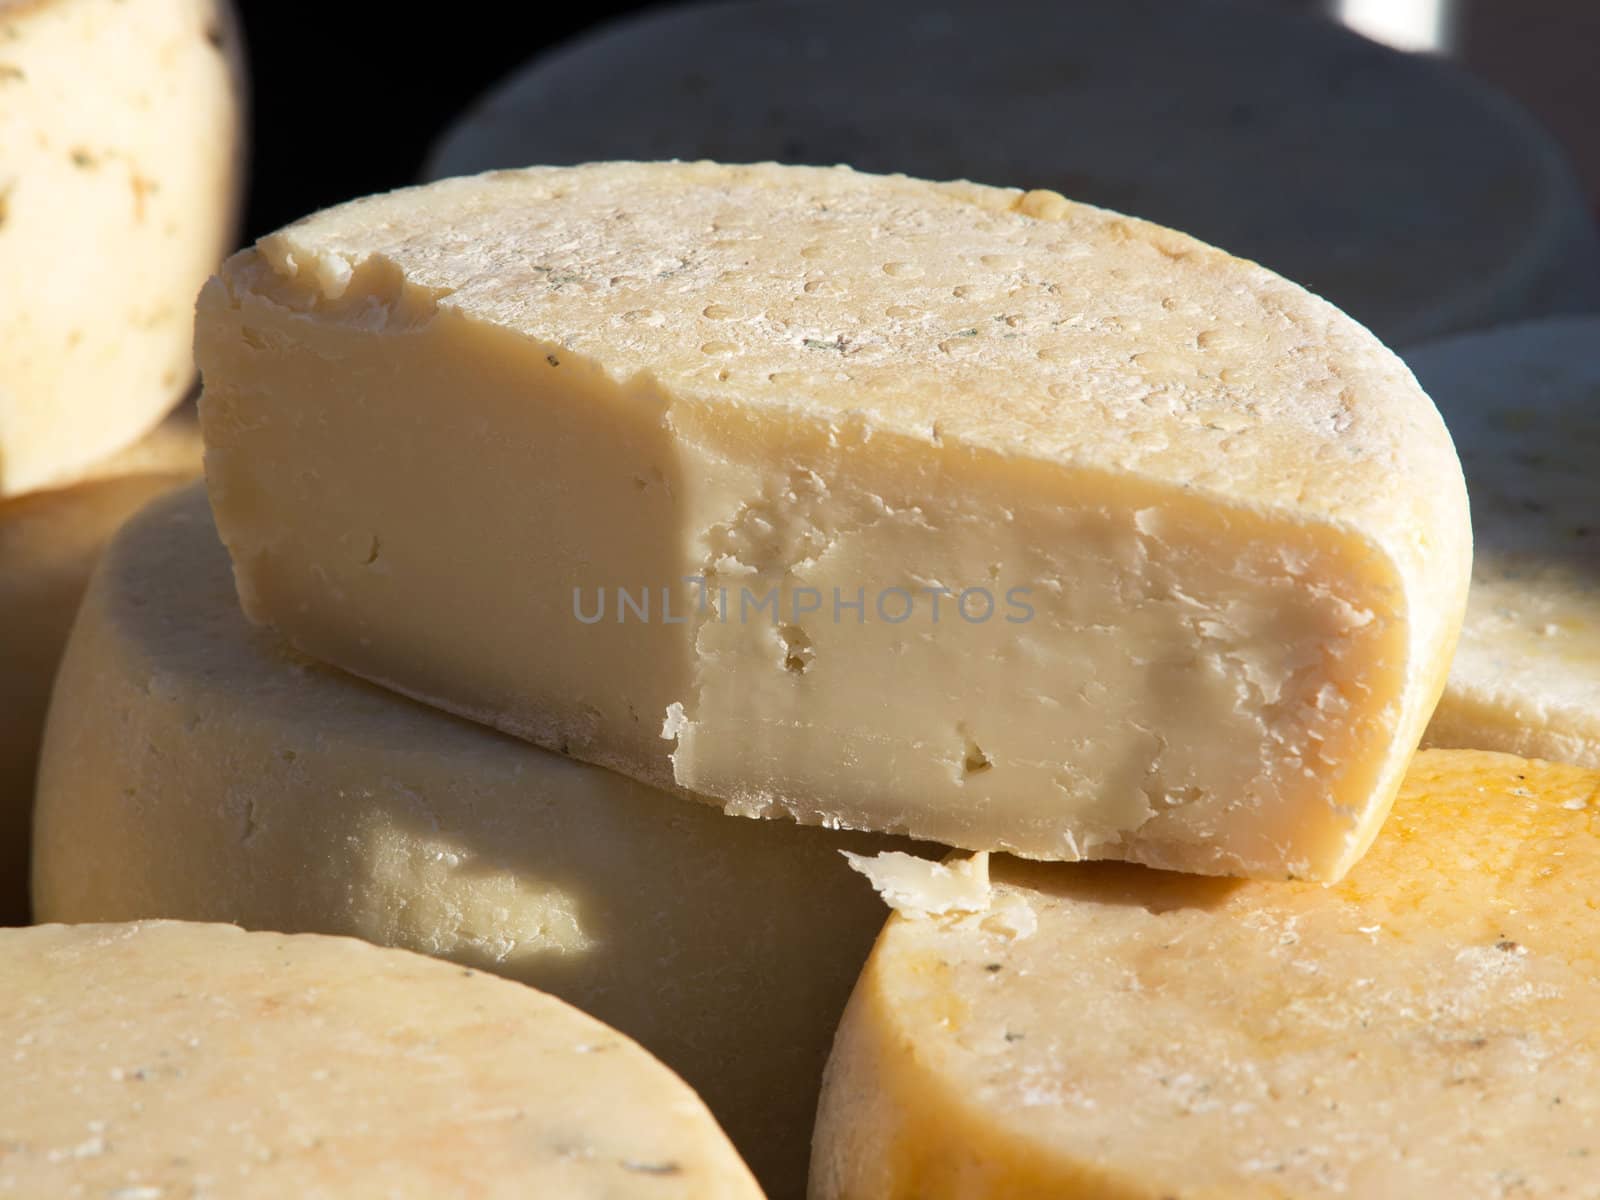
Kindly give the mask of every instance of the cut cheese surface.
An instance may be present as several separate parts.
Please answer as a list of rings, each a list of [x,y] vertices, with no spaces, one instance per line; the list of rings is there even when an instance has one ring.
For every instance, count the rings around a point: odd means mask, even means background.
[[[1600,1195],[1599,974],[1591,904],[1600,882],[1600,772],[1476,751],[1430,750],[1418,754],[1386,827],[1366,858],[1336,887],[1212,880],[1110,864],[1056,866],[994,860],[995,895],[1034,911],[1032,934],[995,931],[978,916],[891,918],[854,993],[834,1047],[819,1113],[810,1189],[813,1200],[963,1200],[1070,1196],[1083,1200],[1332,1200],[1586,1199]]]
[[[1410,352],[1407,359],[1437,402],[1454,436],[1468,478],[1477,551],[1465,625],[1446,689],[1425,736],[1427,744],[1488,749],[1600,767],[1600,317],[1576,317],[1521,325],[1429,343]]]
[[[435,178],[502,168],[621,159],[776,160],[1046,188],[1181,229],[1260,263],[1328,298],[1394,345],[1499,321],[1600,307],[1600,247],[1588,198],[1557,142],[1534,119],[1451,63],[1381,47],[1322,19],[1224,0],[1077,0],[1061,6],[1026,0],[879,0],[808,0],[752,6],[722,3],[672,4],[615,21],[538,55],[461,117],[435,146],[427,170]]]
[[[1038,193],[808,168],[627,163],[488,174],[362,200],[307,218],[232,259],[201,296],[198,336],[208,487],[246,611],[319,659],[544,745],[751,814],[900,833],[1044,858],[1124,858],[1207,872],[1338,877],[1374,833],[1439,691],[1463,602],[1470,538],[1459,467],[1439,416],[1396,357],[1339,312],[1283,280],[1174,232]]]
[[[142,441],[86,472],[72,484],[0,501],[0,926],[23,923],[27,910],[27,869],[37,761],[53,679],[80,598],[103,545],[125,519],[158,494],[200,474],[202,451],[198,425],[191,407],[172,416]]]
[[[144,922],[0,930],[0,1044],[6,1047],[6,1085],[0,1093],[0,1194],[61,1200],[162,1200],[166,1197],[226,1196],[233,1200],[315,1200],[562,1197],[574,1200],[756,1200],[762,1193],[692,1089],[626,1037],[547,995],[458,966],[345,938],[246,932],[228,925]]]
[[[162,917],[229,921],[255,928],[354,935],[506,975],[557,994],[642,1042],[699,1090],[775,1197],[800,1194],[823,1064],[839,1014],[882,921],[880,902],[838,852],[911,848],[886,838],[734,818],[410,702],[304,659],[240,616],[227,563],[198,485],[141,512],[113,543],[85,600],[61,670],[41,768],[34,879],[36,917],[70,922]]]
[[[193,304],[201,285],[233,243],[242,171],[242,56],[229,0],[0,0],[0,280],[8,281],[0,293],[0,497],[67,482],[147,434],[187,391],[193,379]]]

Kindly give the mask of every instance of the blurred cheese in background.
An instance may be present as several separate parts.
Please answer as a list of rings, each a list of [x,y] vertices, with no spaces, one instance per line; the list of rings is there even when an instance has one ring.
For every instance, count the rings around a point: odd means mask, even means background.
[[[202,447],[193,406],[185,406],[139,442],[63,486],[0,501],[0,926],[24,921],[27,908],[27,860],[37,758],[53,679],[80,599],[103,546],[124,520],[156,495],[200,474]]]
[[[183,396],[193,380],[192,345],[194,295],[233,241],[242,170],[242,56],[227,0],[0,0],[0,497],[56,484],[141,438]]]
[[[1549,320],[1435,341],[1408,352],[1406,359],[1447,420],[1468,480],[1476,546],[1468,613],[1446,690],[1426,735],[1426,744],[1494,750],[1600,767],[1600,316]]]
[[[760,1191],[715,1122],[684,1082],[623,1036],[547,995],[441,962],[344,938],[247,933],[223,924],[149,923],[0,930],[0,1044],[7,1046],[6,1086],[0,1089],[1,1191],[26,1198],[300,1200],[524,1200],[533,1196],[625,1200],[760,1200]]]
[[[232,921],[256,928],[349,934],[491,970],[551,991],[641,1041],[698,1088],[775,1197],[799,1195],[822,1066],[847,994],[882,921],[881,903],[838,851],[915,847],[903,840],[734,818],[437,712],[295,655],[240,614],[226,555],[199,485],[158,502],[132,520],[104,557],[63,663],[41,765],[35,868],[36,917],[56,922],[161,917]]]
[[[544,55],[490,93],[437,143],[427,167],[430,178],[526,164],[671,157],[818,163],[1043,188],[1170,225],[1261,263],[1330,299],[1394,345],[1511,318],[1600,307],[1600,255],[1586,202],[1559,147],[1516,106],[1447,64],[1382,47],[1324,20],[1214,0],[1080,0],[1047,6],[1012,0],[928,5],[899,0],[860,5],[841,0],[776,0],[772,3],[682,6],[613,24]]]
[[[1560,141],[1571,156],[1580,181],[1596,213],[1600,215],[1600,126],[1594,115],[1600,108],[1600,72],[1595,69],[1600,47],[1600,5],[1590,0],[1520,0],[1512,5],[1502,0],[1265,0],[1322,11],[1370,37],[1404,49],[1443,54],[1455,60],[1476,77],[1502,89],[1528,108]]]
[[[1209,879],[1099,864],[1051,865],[992,859],[993,909],[957,918],[891,917],[855,990],[835,1044],[818,1113],[811,1200],[1072,1197],[1076,1200],[1297,1200],[1593,1196],[1600,998],[1591,902],[1600,884],[1600,841],[1593,836],[1600,772],[1482,752],[1431,750],[1417,755],[1387,827],[1346,880],[1335,886]]]

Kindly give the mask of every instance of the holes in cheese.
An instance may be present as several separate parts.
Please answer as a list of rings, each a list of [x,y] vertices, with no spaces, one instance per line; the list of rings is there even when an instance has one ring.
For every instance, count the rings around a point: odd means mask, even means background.
[[[1353,322],[1292,284],[1180,234],[1044,194],[807,168],[627,163],[496,173],[363,200],[308,218],[235,257],[201,295],[198,335],[210,495],[247,612],[319,659],[523,737],[743,813],[894,832],[1045,858],[1122,858],[1198,871],[1338,878],[1374,833],[1439,691],[1463,603],[1470,538],[1458,463],[1436,412],[1400,362]]]
[[[818,1115],[811,1200],[1044,1196],[1145,1200],[1182,1196],[1329,1198],[1583,1195],[1594,1188],[1600,1096],[1594,1084],[1600,1005],[1591,902],[1600,881],[1600,847],[1591,824],[1600,801],[1600,772],[1479,752],[1432,750],[1418,754],[1388,823],[1367,857],[1337,886],[1206,879],[1116,864],[1044,865],[997,858],[990,863],[996,902],[1032,911],[1035,925],[1021,937],[978,914],[890,919],[850,1001],[829,1066]]]
[[[1498,750],[1600,768],[1600,407],[1600,318],[1574,317],[1526,324],[1431,343],[1409,352],[1408,360],[1441,408],[1458,447],[1471,491],[1476,547],[1467,615],[1445,693],[1424,737],[1426,744]]]
[[[881,922],[881,903],[838,852],[915,848],[902,840],[735,819],[396,697],[299,656],[240,615],[228,566],[199,485],[157,502],[131,521],[111,545],[85,598],[59,674],[40,770],[34,881],[36,915],[43,921],[102,921],[154,917],[233,921],[252,928],[354,935],[499,973],[556,993],[640,1041],[700,1091],[775,1197],[796,1197],[802,1185],[821,1071],[840,1011]]]
[[[60,487],[0,501],[0,717],[0,926],[24,923],[27,914],[28,861],[36,768],[51,688],[76,609],[102,547],[124,520],[155,496],[200,473],[201,438],[192,407],[174,414],[144,439]]]
[[[0,281],[0,498],[62,483],[144,436],[191,387],[194,295],[234,242],[243,170],[242,57],[230,0],[129,0],[111,5],[66,0],[28,0],[0,7]]]
[[[94,1195],[129,1200],[208,1194],[248,1197],[524,1198],[534,1196],[759,1200],[761,1192],[706,1108],[683,1082],[629,1039],[547,995],[458,966],[345,938],[246,932],[228,925],[156,922],[0,929],[0,1043],[7,1047],[7,1086],[0,1090],[6,1186],[24,1196]]]

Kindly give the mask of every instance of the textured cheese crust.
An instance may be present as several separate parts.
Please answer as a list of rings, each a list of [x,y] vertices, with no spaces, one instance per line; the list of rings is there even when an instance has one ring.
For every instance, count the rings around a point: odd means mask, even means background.
[[[23,923],[27,913],[29,830],[34,800],[36,767],[52,683],[81,596],[103,546],[123,521],[156,495],[200,474],[202,447],[193,408],[178,411],[143,440],[65,486],[0,502],[0,926]]]
[[[615,159],[770,159],[1047,188],[1183,230],[1263,264],[1336,303],[1393,346],[1515,318],[1600,308],[1600,248],[1589,200],[1560,145],[1527,114],[1450,63],[1390,50],[1321,19],[1220,0],[1081,0],[1052,5],[1030,0],[970,0],[931,7],[923,0],[811,0],[778,4],[676,3],[613,22],[546,53],[496,88],[447,131],[429,157],[430,179],[502,168]]]
[[[1108,863],[1067,867],[994,860],[996,897],[1025,904],[1037,917],[1033,934],[1019,937],[976,918],[891,918],[852,998],[834,1048],[819,1113],[810,1190],[813,1200],[978,1200],[1071,1196],[1078,1200],[1333,1200],[1496,1200],[1600,1197],[1599,970],[1591,904],[1600,884],[1600,772],[1479,752],[1435,750],[1419,753],[1381,838],[1341,885],[1329,887],[1200,879]]]
[[[253,928],[350,934],[496,972],[554,992],[641,1041],[700,1091],[774,1195],[794,1197],[802,1186],[820,1074],[837,1019],[882,921],[880,902],[837,851],[870,853],[906,842],[732,818],[401,699],[299,657],[239,615],[228,566],[198,486],[141,512],[111,546],[85,600],[62,667],[40,772],[34,903],[39,919],[75,922],[159,916],[235,922]]]
[[[0,497],[60,484],[142,437],[179,399],[192,383],[193,304],[202,284],[233,243],[242,174],[242,68],[238,32],[227,0],[13,0],[0,3],[0,281],[0,464]]]
[[[574,1200],[759,1200],[760,1190],[702,1103],[679,1078],[626,1038],[548,995],[449,964],[344,938],[245,932],[227,925],[148,922],[0,930],[0,1045],[7,1047],[6,1084],[0,1094],[0,1193],[58,1200],[143,1200],[207,1195],[242,1200],[570,1198]]]
[[[370,198],[308,218],[235,257],[202,295],[198,336],[210,493],[246,611],[318,658],[553,748],[750,813],[894,832],[1045,858],[1125,858],[1201,871],[1337,878],[1374,833],[1438,694],[1464,601],[1470,534],[1459,467],[1438,415],[1400,362],[1348,318],[1286,281],[1174,232],[1042,194],[808,168],[629,163],[498,173]]]
[[[1444,694],[1425,735],[1426,745],[1484,748],[1600,768],[1600,353],[1600,317],[1579,317],[1527,324],[1432,343],[1412,351],[1407,358],[1437,401],[1459,447],[1471,494],[1477,552],[1465,624]]]

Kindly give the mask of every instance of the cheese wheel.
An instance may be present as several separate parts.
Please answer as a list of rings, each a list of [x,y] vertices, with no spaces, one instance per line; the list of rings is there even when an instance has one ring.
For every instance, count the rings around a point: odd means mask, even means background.
[[[7,1086],[0,1090],[0,1191],[29,1198],[145,1200],[194,1196],[320,1200],[567,1197],[597,1200],[753,1200],[761,1191],[692,1089],[626,1037],[546,994],[434,960],[345,938],[246,932],[228,925],[157,922],[0,929],[0,1043],[7,1047]]]
[[[774,1195],[800,1192],[821,1071],[837,1019],[881,922],[881,905],[836,851],[841,847],[866,852],[905,842],[732,818],[409,702],[298,657],[239,615],[226,561],[198,486],[158,502],[131,521],[111,547],[86,597],[60,673],[41,766],[33,890],[40,920],[95,921],[157,916],[238,922],[246,927],[356,935],[513,977],[558,994],[643,1042],[701,1092]]]
[[[606,26],[541,55],[488,94],[446,131],[428,160],[431,179],[500,168],[619,159],[775,160],[1046,188],[1186,231],[1279,272],[1338,304],[1393,345],[1517,317],[1600,307],[1600,255],[1587,197],[1556,141],[1529,115],[1450,64],[1377,46],[1332,24],[1262,7],[1193,0],[1079,0],[1054,6],[1023,0],[959,0],[930,9],[922,0],[674,4]]]
[[[27,868],[37,760],[51,688],[76,608],[102,547],[122,522],[156,495],[200,474],[202,449],[193,407],[178,411],[141,442],[97,466],[67,486],[0,501],[0,711],[0,926],[24,922],[27,911]]]
[[[1410,352],[1408,360],[1441,409],[1458,447],[1470,488],[1476,549],[1467,616],[1444,695],[1424,738],[1428,745],[1490,749],[1600,768],[1600,317],[1576,317],[1524,324],[1430,343]]]
[[[193,298],[234,240],[242,170],[242,69],[238,35],[228,0],[0,0],[0,279],[8,282],[0,292],[0,497],[60,484],[141,438],[182,398],[192,381]]]
[[[1336,1197],[1399,1200],[1593,1195],[1600,1147],[1600,976],[1590,903],[1600,885],[1600,772],[1488,753],[1436,750],[1419,753],[1383,835],[1348,878],[1334,888],[1202,879],[1121,866],[1052,867],[999,860],[992,867],[993,902],[1028,914],[999,924],[993,915],[891,917],[854,993],[834,1046],[820,1106],[810,1187],[812,1200],[1070,1196],[1083,1200],[1317,1200]]]
[[[234,257],[201,297],[197,333],[209,490],[246,612],[316,658],[543,745],[750,814],[897,833],[1042,858],[1121,858],[1203,872],[1338,878],[1375,833],[1443,683],[1467,587],[1470,529],[1459,466],[1437,412],[1400,362],[1357,324],[1292,284],[1179,234],[1054,196],[803,167],[615,163],[488,174],[365,199],[307,218]]]

